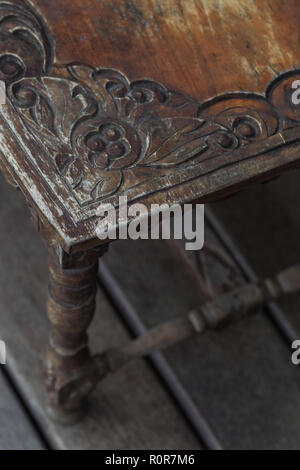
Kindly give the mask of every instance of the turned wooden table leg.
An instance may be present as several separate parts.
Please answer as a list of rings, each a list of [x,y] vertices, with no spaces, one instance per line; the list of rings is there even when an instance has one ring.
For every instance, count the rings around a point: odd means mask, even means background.
[[[100,249],[71,255],[58,256],[56,252],[51,250],[49,258],[49,270],[50,274],[48,308],[48,315],[51,325],[50,342],[46,357],[44,372],[49,413],[53,418],[62,422],[71,422],[79,418],[82,413],[87,397],[94,387],[97,380],[97,370],[89,350],[86,330],[89,326],[94,314],[96,289],[96,277],[98,265],[98,259],[108,248],[104,246]]]

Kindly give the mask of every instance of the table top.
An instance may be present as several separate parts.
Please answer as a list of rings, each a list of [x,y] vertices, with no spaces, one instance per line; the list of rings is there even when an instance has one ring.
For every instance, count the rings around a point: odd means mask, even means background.
[[[211,201],[239,190],[255,180],[264,181],[298,164],[300,129],[299,105],[292,102],[293,82],[299,78],[300,3],[295,0],[250,1],[242,0],[163,0],[113,0],[0,0],[0,78],[7,84],[7,103],[0,107],[0,154],[3,170],[19,186],[47,229],[49,240],[57,242],[66,251],[86,248],[100,243],[95,235],[96,211],[101,202],[110,202],[117,207],[119,195],[127,196],[129,203],[141,201],[147,204],[169,202]]]

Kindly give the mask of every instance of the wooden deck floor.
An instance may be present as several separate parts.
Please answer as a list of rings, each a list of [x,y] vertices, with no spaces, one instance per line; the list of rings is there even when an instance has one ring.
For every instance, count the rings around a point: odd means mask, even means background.
[[[93,396],[90,412],[80,424],[69,427],[55,425],[49,421],[43,410],[44,397],[40,377],[40,357],[47,340],[47,324],[45,304],[47,284],[46,251],[32,225],[22,195],[10,188],[0,179],[0,338],[7,343],[8,363],[0,368],[0,449],[193,449],[208,448],[243,449],[298,449],[300,440],[300,371],[290,363],[291,349],[283,330],[270,310],[261,311],[257,315],[224,330],[193,338],[169,349],[164,355],[154,356],[153,361],[139,360],[101,382]],[[93,352],[123,343],[130,337],[135,324],[148,328],[166,319],[182,314],[205,298],[190,270],[170,243],[163,241],[121,241],[112,245],[101,270],[103,286],[99,290],[96,318],[90,330]],[[210,206],[206,226],[206,243],[224,249],[243,266],[237,271],[241,279],[250,275],[266,276],[297,261],[300,250],[299,236],[300,228],[298,171],[272,183],[256,187],[229,200]],[[300,296],[294,296],[276,306],[279,317],[287,322],[291,335],[300,336]],[[208,270],[219,292],[226,290],[230,272],[218,259],[207,254]],[[116,288],[120,296],[115,299]]]

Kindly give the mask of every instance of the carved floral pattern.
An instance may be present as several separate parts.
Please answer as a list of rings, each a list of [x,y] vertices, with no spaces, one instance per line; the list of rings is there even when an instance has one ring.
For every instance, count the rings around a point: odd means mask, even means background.
[[[48,158],[81,207],[88,205],[146,183],[150,192],[153,181],[186,169],[203,168],[203,172],[226,165],[227,157],[242,147],[267,138],[286,127],[299,125],[298,111],[292,104],[290,98],[291,82],[299,72],[295,71],[283,75],[270,85],[265,96],[245,93],[233,93],[217,97],[201,104],[185,94],[168,89],[161,84],[150,80],[131,81],[119,71],[105,68],[97,70],[87,66],[75,64],[64,67],[52,67],[52,40],[40,18],[21,0],[8,0],[0,3],[0,35],[3,40],[0,47],[0,74],[8,83],[8,96],[29,132],[47,151]]]
[[[43,21],[35,11],[23,0],[4,0],[0,2],[0,80],[10,83],[19,79],[25,76],[37,76],[48,73],[51,68],[53,56],[53,50],[52,41],[46,26]]]

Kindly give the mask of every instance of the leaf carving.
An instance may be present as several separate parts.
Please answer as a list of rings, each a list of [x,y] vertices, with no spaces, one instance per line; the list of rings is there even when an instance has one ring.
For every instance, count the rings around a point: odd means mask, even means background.
[[[160,179],[197,165],[203,165],[204,172],[209,159],[211,168],[226,163],[226,153],[230,154],[240,147],[265,138],[275,133],[278,125],[276,112],[267,99],[253,95],[233,94],[229,97],[222,96],[201,105],[185,94],[170,90],[158,83],[147,79],[130,82],[128,78],[119,71],[106,68],[96,70],[91,67],[73,64],[65,68],[57,68],[58,76],[42,76],[38,78],[23,78],[9,87],[9,95],[19,115],[33,136],[46,148],[48,158],[53,162],[60,176],[70,190],[80,206],[85,206],[122,193],[138,191],[140,187],[145,195]]]
[[[190,160],[201,156],[208,148],[206,137],[220,127],[216,124],[207,123],[205,120],[198,118],[173,118],[171,119],[162,119],[158,126],[154,128],[151,138],[151,142],[147,154],[139,164],[155,167],[174,167]]]

